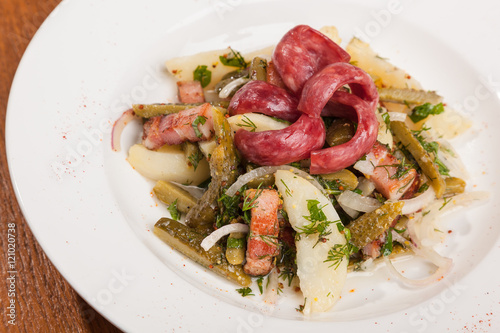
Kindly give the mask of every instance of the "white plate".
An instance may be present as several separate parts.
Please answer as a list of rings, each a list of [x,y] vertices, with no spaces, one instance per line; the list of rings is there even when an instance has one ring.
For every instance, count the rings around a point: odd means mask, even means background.
[[[332,328],[359,331],[368,326],[372,332],[401,331],[412,332],[456,330],[466,328],[491,331],[500,327],[496,257],[500,255],[498,191],[500,176],[495,166],[499,164],[498,141],[500,71],[496,62],[500,55],[497,45],[500,27],[495,15],[500,5],[481,1],[456,7],[453,1],[412,3],[392,1],[373,7],[360,1],[249,1],[229,0],[168,2],[162,1],[75,0],[62,2],[42,26],[29,46],[18,69],[9,100],[6,131],[9,167],[20,204],[33,232],[51,260],[80,295],[117,326],[126,331],[220,330],[241,332]],[[440,92],[449,104],[461,109],[475,121],[473,130],[455,142],[471,173],[470,189],[491,191],[492,197],[487,204],[448,218],[449,240],[441,251],[455,260],[453,272],[437,284],[421,289],[408,289],[389,279],[385,269],[377,270],[372,277],[355,276],[349,279],[342,299],[332,312],[305,319],[293,309],[298,305],[298,297],[282,297],[274,309],[263,307],[254,297],[242,298],[235,291],[235,286],[222,280],[182,257],[152,235],[151,226],[166,211],[150,197],[151,185],[127,165],[124,153],[111,153],[109,126],[131,102],[157,102],[174,98],[176,90],[161,65],[170,57],[229,46],[242,51],[248,51],[275,43],[289,28],[302,23],[317,27],[335,24],[346,41],[354,34],[368,40],[379,53],[414,75],[427,88]],[[132,125],[124,134],[126,147],[139,137]],[[454,6],[457,14],[449,14],[449,6]]]

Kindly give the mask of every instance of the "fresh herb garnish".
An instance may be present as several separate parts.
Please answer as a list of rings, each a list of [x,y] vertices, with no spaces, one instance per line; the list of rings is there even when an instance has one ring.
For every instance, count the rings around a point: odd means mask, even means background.
[[[234,51],[231,47],[230,49],[230,53],[219,57],[220,60],[223,65],[228,66],[240,68],[244,68],[248,67],[249,64],[248,64],[240,53],[241,52]]]
[[[244,247],[245,238],[240,238],[228,237],[227,242],[227,248],[233,248],[240,249]]]
[[[326,204],[320,208],[320,202],[317,200],[307,200],[307,204],[310,215],[308,216],[302,216],[311,223],[298,228],[300,231],[297,232],[296,237],[300,237],[302,235],[306,235],[318,234],[318,239],[314,247],[320,242],[326,242],[327,240],[326,236],[330,235],[332,231],[329,229],[329,225],[336,223],[340,224],[340,220],[334,221],[328,221],[326,216],[322,210],[322,208],[326,206]]]
[[[414,123],[416,123],[426,118],[430,115],[435,115],[440,114],[444,112],[444,107],[442,103],[437,104],[433,105],[429,103],[426,103],[421,105],[414,107],[409,117]]]
[[[292,196],[291,192],[289,188],[283,180],[282,178],[281,181],[284,186],[285,186],[286,190],[286,192],[285,193],[289,196],[291,197]]]
[[[210,70],[208,70],[206,65],[200,65],[194,70],[193,75],[193,79],[196,81],[200,81],[201,84],[204,89],[211,81],[211,74],[212,74]]]
[[[243,201],[242,207],[241,209],[243,213],[242,218],[248,223],[250,223],[251,219],[251,217],[250,213],[251,209],[256,207],[257,202],[256,201],[263,191],[263,190],[259,188],[261,187],[262,183],[258,186],[257,190],[253,196],[253,198],[250,198],[250,192],[244,196]]]
[[[340,222],[337,225],[339,231],[344,233],[346,239],[346,243],[342,245],[343,244],[337,244],[332,247],[328,252],[327,259],[323,261],[333,263],[329,267],[335,266],[336,270],[345,256],[348,260],[351,255],[359,250],[358,248],[349,242],[351,238],[351,234],[349,229],[344,227]]]
[[[337,244],[329,250],[327,257],[327,259],[323,261],[325,262],[329,262],[333,263],[328,267],[332,267],[335,266],[334,269],[337,269],[344,257],[349,258],[351,254],[355,253],[356,252],[360,250],[355,246],[348,242],[347,243],[343,245],[341,244]]]
[[[252,293],[252,289],[249,287],[246,287],[237,289],[236,290],[242,297],[251,296],[256,296]]]
[[[195,120],[193,121],[192,126],[195,132],[195,135],[199,138],[203,137],[202,136],[202,133],[200,132],[198,128],[198,124],[204,125],[206,123],[207,117],[203,116],[197,116]]]
[[[417,191],[417,193],[422,193],[426,191],[429,187],[429,184],[427,183],[425,183],[421,185]]]
[[[383,256],[387,256],[391,254],[393,250],[392,232],[391,231],[392,228],[388,228],[390,229],[388,230],[385,242],[382,247],[381,250]]]
[[[255,132],[257,127],[256,124],[245,115],[244,115],[242,120],[243,124],[238,123],[237,126],[242,127],[246,127],[250,128],[250,132]]]
[[[195,172],[197,168],[197,167],[199,164],[199,163],[203,158],[204,157],[200,150],[197,150],[196,152],[188,156],[188,159],[194,168]]]
[[[386,112],[384,113],[382,113],[381,116],[383,120],[386,125],[386,131],[387,133],[390,129],[390,117],[388,113]]]
[[[296,311],[301,312],[303,312],[304,309],[306,304],[307,298],[307,296],[304,300],[304,304],[298,306],[300,307],[296,308]]]
[[[261,296],[263,293],[263,278],[265,277],[261,276],[256,280]]]
[[[440,210],[444,208],[451,200],[453,198],[444,198],[443,201],[443,205],[438,209]]]
[[[177,208],[177,203],[178,199],[177,199],[169,205],[168,208],[167,208],[171,215],[172,219],[178,221],[180,217],[180,213]]]
[[[388,173],[389,179],[398,179],[398,180],[402,178],[412,169],[413,169],[414,165],[409,163],[406,163],[406,159],[404,156],[403,159],[398,163],[393,164],[389,165],[379,165],[375,167],[383,167],[386,171]],[[391,176],[389,171],[387,168],[390,167],[394,167],[396,168],[396,172]]]

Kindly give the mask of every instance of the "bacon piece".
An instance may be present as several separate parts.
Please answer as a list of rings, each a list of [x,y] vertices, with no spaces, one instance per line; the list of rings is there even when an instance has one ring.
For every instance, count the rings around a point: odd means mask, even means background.
[[[340,88],[348,84],[353,94],[359,97],[369,103],[373,113],[378,103],[378,95],[377,88],[368,74],[359,68],[346,63],[335,63],[325,67],[308,80],[303,89],[298,107],[299,110],[313,117],[319,117],[322,111],[330,99],[335,96],[334,93]]]
[[[180,102],[185,103],[204,103],[205,101],[203,89],[200,81],[178,81],[177,83]]]
[[[176,145],[186,141],[196,142],[197,141],[207,140],[211,138],[213,134],[212,107],[208,102],[197,107],[190,109],[181,111],[178,113],[154,117],[147,120],[144,125],[143,144],[147,149],[157,149],[165,144],[172,145]],[[197,121],[198,125],[192,125]],[[198,133],[195,129],[195,126],[198,130]]]
[[[327,65],[338,62],[349,62],[351,56],[334,42],[320,32],[306,25],[298,25],[286,33],[277,45],[272,57],[274,64],[285,84],[292,92],[299,93],[308,79]]]
[[[398,200],[409,189],[416,178],[417,171],[414,168],[406,169],[406,172],[398,178],[396,174],[398,170],[396,166],[400,164],[400,162],[396,157],[389,153],[388,149],[383,145],[378,142],[377,141],[365,158],[374,165],[374,169],[372,175],[364,175],[375,184],[376,190],[382,194],[386,198],[392,200]]]
[[[247,198],[247,202],[251,202],[251,213],[250,232],[247,244],[246,258],[246,262],[243,268],[246,273],[253,276],[259,276],[268,274],[274,266],[273,261],[274,257],[279,254],[278,239],[279,232],[278,213],[278,208],[280,204],[279,196],[277,190],[263,189],[249,189],[244,193]]]
[[[256,80],[248,83],[236,92],[231,101],[228,108],[228,112],[232,115],[247,113],[252,112],[260,113],[286,120],[294,123],[300,116],[301,112],[297,110],[298,102],[296,98],[283,89],[266,82]]]
[[[237,148],[246,159],[260,165],[280,165],[293,162],[310,157],[310,152],[321,148],[324,144],[326,134],[324,124],[321,118],[313,118],[303,114],[295,123],[281,130],[277,130],[257,132],[251,132],[240,129],[236,133],[234,137],[234,141]]]
[[[336,101],[344,105],[351,107],[356,111],[358,124],[355,135],[347,142],[340,145],[311,152],[311,163],[310,170],[311,174],[323,174],[335,172],[343,169],[353,164],[369,151],[376,141],[378,132],[379,125],[374,112],[369,104],[355,95],[340,91],[335,94]]]

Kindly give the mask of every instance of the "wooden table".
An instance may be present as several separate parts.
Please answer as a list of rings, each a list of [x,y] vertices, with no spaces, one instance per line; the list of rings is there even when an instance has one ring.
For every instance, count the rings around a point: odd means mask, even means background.
[[[52,10],[57,6],[60,0],[0,0],[0,7],[0,243],[1,261],[0,305],[1,309],[0,332],[121,332],[89,306],[72,288],[54,267],[32,234],[17,203],[10,179],[7,163],[5,145],[5,121],[7,102],[14,75],[20,60],[29,42],[39,27]],[[15,298],[16,310],[15,326],[9,324],[8,309],[10,298],[9,294],[7,251],[8,253],[8,226],[11,222],[15,224],[16,250],[15,254],[16,264]]]

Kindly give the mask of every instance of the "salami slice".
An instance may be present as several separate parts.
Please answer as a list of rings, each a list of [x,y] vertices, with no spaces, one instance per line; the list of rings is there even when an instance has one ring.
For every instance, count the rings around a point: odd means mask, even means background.
[[[299,93],[308,79],[327,65],[338,62],[349,62],[351,56],[334,42],[320,32],[306,25],[300,25],[295,27],[286,33],[277,45],[273,53],[272,60],[286,87],[294,93]]]
[[[303,89],[298,107],[299,110],[314,117],[319,117],[323,109],[337,90],[345,85],[349,85],[353,94],[358,96],[369,104],[373,112],[378,102],[378,93],[375,85],[369,75],[361,69],[352,65],[345,63],[335,63],[327,66],[308,80]]]
[[[231,101],[228,108],[229,115],[233,115],[253,112],[260,113],[275,117],[292,122],[294,122],[300,117],[301,112],[297,110],[298,102],[296,98],[285,90],[269,83],[262,81],[255,80],[248,83],[235,93]]]
[[[288,127],[281,130],[266,131],[260,132],[251,132],[239,129],[234,136],[234,141],[237,148],[246,159],[260,165],[280,165],[289,163],[310,157],[310,152],[319,149],[324,145],[325,139],[325,128],[322,119],[318,117],[313,118],[303,114],[295,123]]]
[[[336,101],[344,105],[350,106],[356,111],[358,124],[356,132],[352,139],[346,143],[336,146],[311,152],[311,163],[310,170],[311,174],[322,174],[336,172],[353,164],[371,150],[376,141],[378,132],[378,122],[371,104],[352,94],[346,93],[335,94]]]

